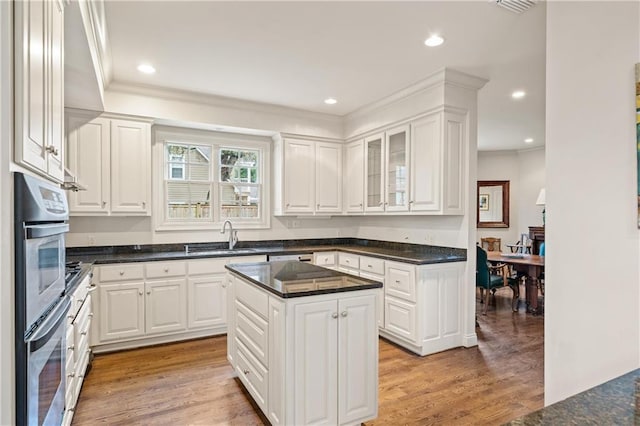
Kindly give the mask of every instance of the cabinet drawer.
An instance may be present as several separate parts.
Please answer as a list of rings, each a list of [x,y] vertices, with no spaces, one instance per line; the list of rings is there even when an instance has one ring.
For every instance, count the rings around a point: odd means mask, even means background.
[[[360,271],[372,274],[385,275],[385,261],[382,259],[374,258],[370,257],[360,256]]]
[[[246,347],[264,366],[268,366],[268,353],[267,349],[268,331],[268,323],[249,309],[241,301],[236,301],[236,336]]]
[[[387,262],[386,266],[385,283],[385,294],[398,298],[413,302],[416,302],[416,291],[414,275],[414,267],[410,265],[406,265],[397,263]]]
[[[265,319],[268,317],[268,298],[267,294],[260,291],[251,284],[247,283],[241,279],[236,279],[235,292],[237,300],[241,301],[244,305]]]
[[[217,274],[226,272],[225,266],[228,262],[229,258],[210,258],[212,259],[194,260],[188,262],[188,271],[189,275],[206,275]]]
[[[142,264],[123,264],[119,265],[101,266],[99,269],[99,282],[121,281],[138,280],[143,279],[144,273]]]
[[[66,362],[65,371],[66,379],[65,384],[67,391],[72,388],[72,384],[75,378],[75,359],[73,355],[75,350],[71,349],[67,351],[67,358]],[[73,342],[67,344],[67,347],[73,347]],[[71,353],[71,357],[69,357],[69,353]]]
[[[395,335],[415,343],[416,339],[416,312],[415,305],[416,304],[394,299],[389,297],[385,297],[384,328]]]
[[[146,265],[146,274],[147,278],[181,277],[186,276],[186,263],[179,261],[173,261],[171,262],[151,262]]]
[[[320,266],[336,266],[336,252],[320,252],[318,253],[314,253],[314,264]]]
[[[359,269],[359,256],[354,254],[340,252],[338,258],[339,256],[339,265],[342,267],[350,268],[355,270]]]
[[[254,399],[254,400],[263,412],[266,412],[266,398],[268,386],[268,372],[251,354],[241,341],[236,336],[236,347],[237,351],[236,362],[236,371],[238,376]]]

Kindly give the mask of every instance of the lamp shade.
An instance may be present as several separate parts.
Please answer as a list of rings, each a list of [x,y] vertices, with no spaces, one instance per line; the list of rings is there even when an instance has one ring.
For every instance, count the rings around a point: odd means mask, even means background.
[[[537,198],[536,205],[545,205],[545,188],[542,188],[539,193],[538,197]]]

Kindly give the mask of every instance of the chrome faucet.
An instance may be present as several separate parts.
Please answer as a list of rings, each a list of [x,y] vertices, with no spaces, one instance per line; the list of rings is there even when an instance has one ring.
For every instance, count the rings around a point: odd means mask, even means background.
[[[232,250],[237,242],[238,242],[237,230],[233,230],[233,226],[230,220],[226,220],[223,225],[221,232],[221,234],[225,234],[227,224],[229,224],[229,229],[230,233],[229,238],[229,242],[228,246],[229,250]]]

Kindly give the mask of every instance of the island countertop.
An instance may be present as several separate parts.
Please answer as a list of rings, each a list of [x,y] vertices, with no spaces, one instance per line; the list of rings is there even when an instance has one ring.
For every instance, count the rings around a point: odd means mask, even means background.
[[[225,266],[228,270],[246,280],[282,298],[300,297],[324,294],[381,288],[383,283],[361,277],[357,277],[344,273],[313,265],[308,263],[295,261],[283,261],[279,262],[268,262],[237,264],[230,264]]]

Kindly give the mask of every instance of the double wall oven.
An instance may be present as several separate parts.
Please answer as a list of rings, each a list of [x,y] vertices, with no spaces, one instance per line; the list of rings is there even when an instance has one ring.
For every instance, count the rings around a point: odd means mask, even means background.
[[[64,191],[54,184],[19,173],[15,173],[15,235],[16,359],[16,417],[18,424],[38,425],[61,424],[64,411],[65,389],[65,355],[66,351],[65,320],[71,300],[65,295],[65,234],[68,230],[68,205]]]

